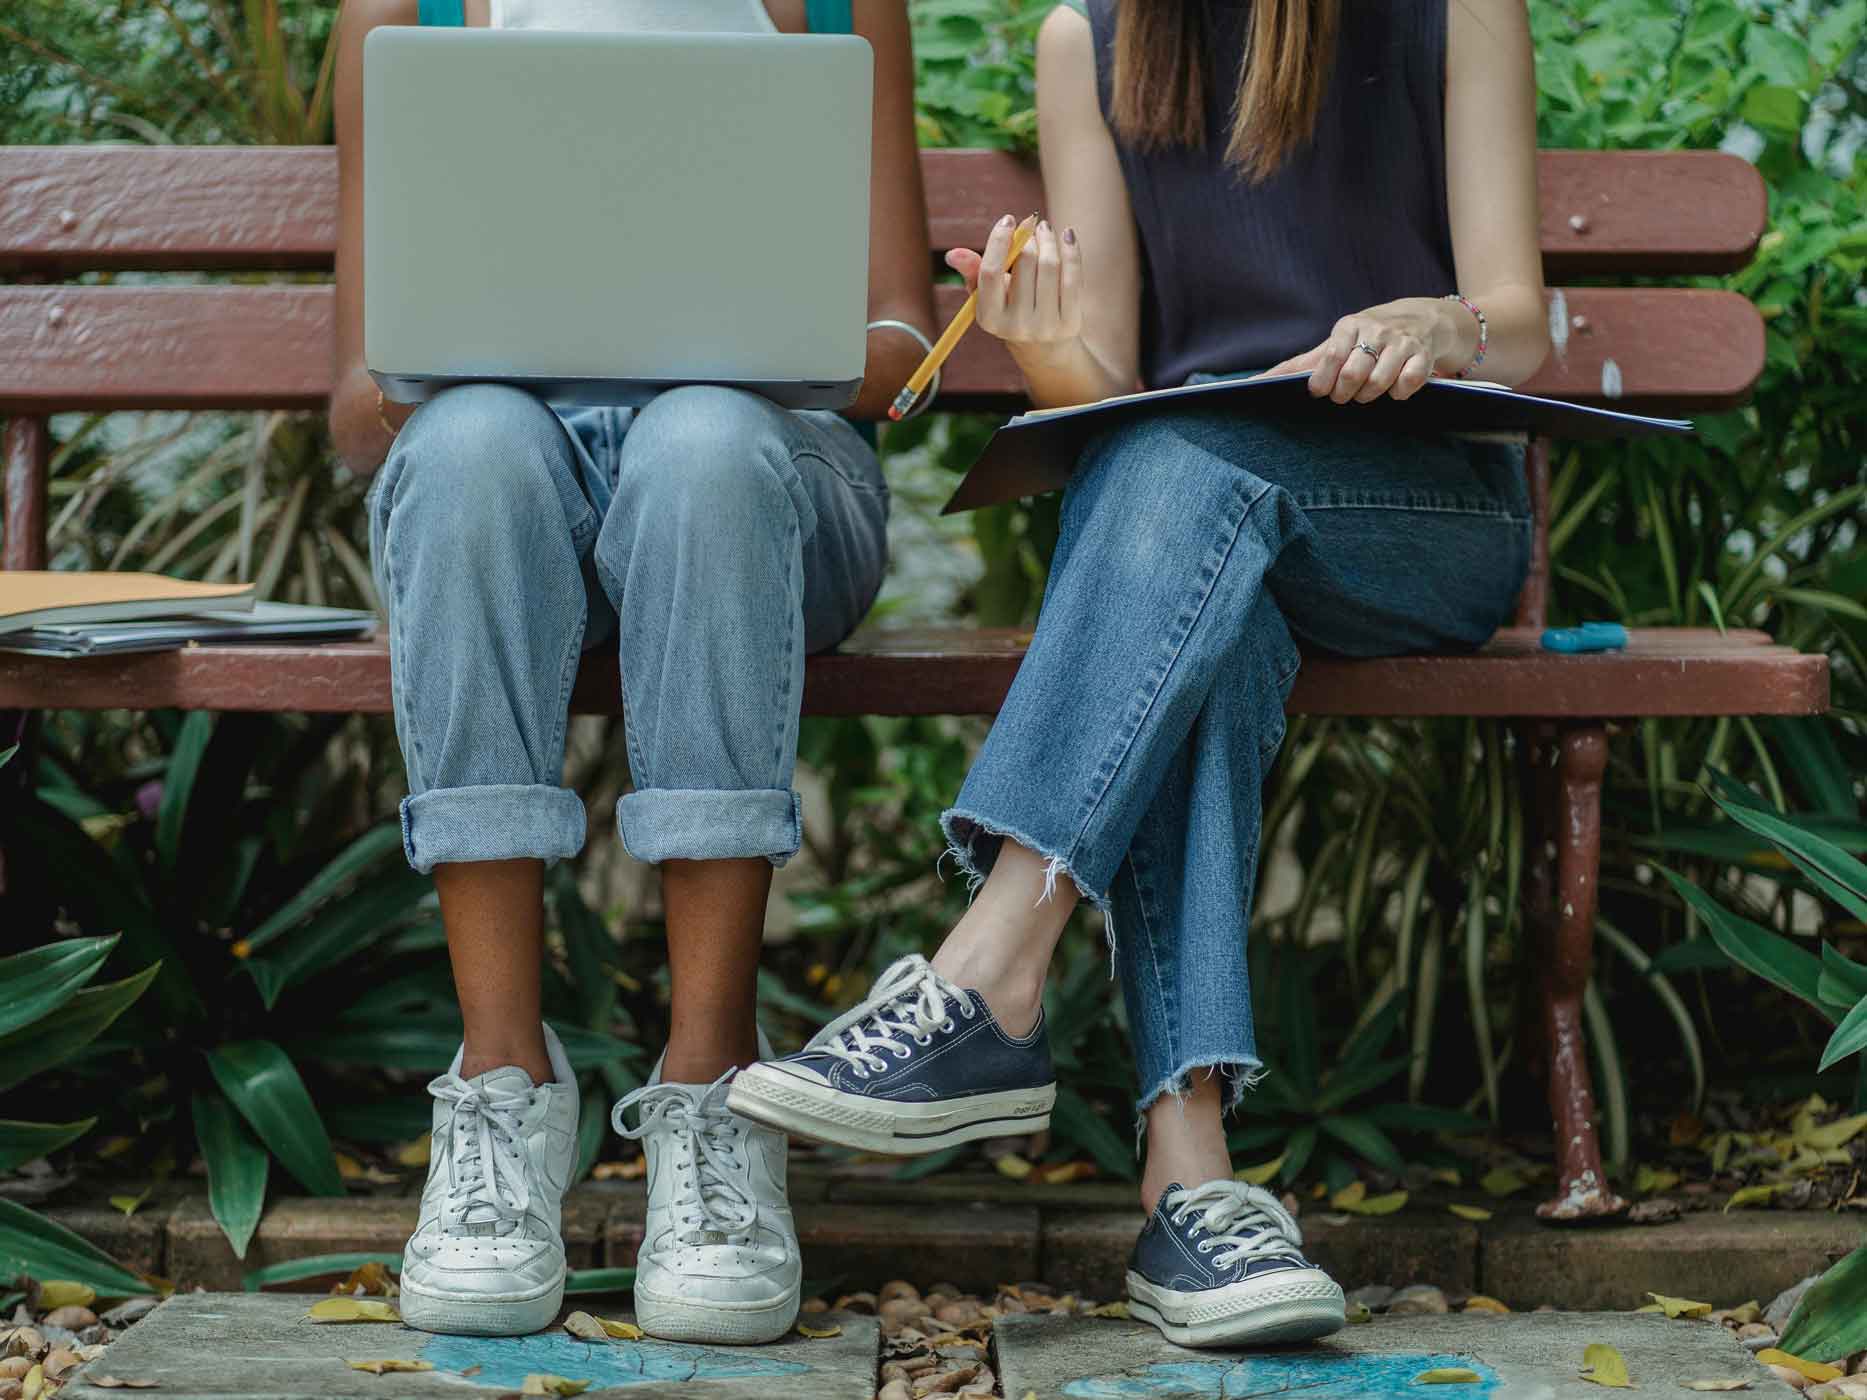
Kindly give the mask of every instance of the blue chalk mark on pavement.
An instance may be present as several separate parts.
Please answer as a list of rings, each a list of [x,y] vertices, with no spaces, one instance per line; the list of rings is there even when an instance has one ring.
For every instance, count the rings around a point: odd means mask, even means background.
[[[1290,1395],[1306,1400],[1387,1400],[1391,1397],[1438,1396],[1445,1400],[1484,1400],[1496,1393],[1500,1380],[1495,1371],[1471,1357],[1453,1354],[1365,1354],[1310,1352],[1285,1354],[1266,1353],[1159,1362],[1118,1373],[1073,1380],[1062,1391],[1073,1400],[1237,1400]],[[1446,1386],[1418,1384],[1413,1379],[1425,1371],[1452,1367],[1470,1368],[1482,1377],[1477,1383]]]
[[[784,1376],[807,1372],[810,1366],[735,1349],[662,1342],[587,1342],[559,1332],[512,1338],[434,1336],[421,1347],[421,1358],[433,1364],[437,1373],[459,1373],[475,1367],[481,1368],[471,1379],[475,1384],[516,1390],[530,1373],[547,1373],[591,1382],[592,1389],[695,1380],[724,1380]]]

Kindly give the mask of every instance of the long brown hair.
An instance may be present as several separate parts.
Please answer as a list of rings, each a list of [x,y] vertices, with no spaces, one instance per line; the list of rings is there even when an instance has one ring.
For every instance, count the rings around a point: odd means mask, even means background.
[[[1340,16],[1340,0],[1252,0],[1250,28],[1226,153],[1226,160],[1253,182],[1262,181],[1311,138],[1333,62]],[[1146,150],[1178,145],[1198,149],[1205,145],[1207,35],[1203,0],[1120,0],[1115,33],[1111,117],[1116,134],[1129,144]]]

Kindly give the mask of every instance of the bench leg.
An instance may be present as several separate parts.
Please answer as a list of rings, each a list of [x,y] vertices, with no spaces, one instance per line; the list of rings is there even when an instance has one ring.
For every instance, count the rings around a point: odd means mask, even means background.
[[[1554,1119],[1559,1176],[1557,1197],[1537,1207],[1540,1219],[1557,1222],[1589,1220],[1623,1213],[1628,1204],[1610,1189],[1603,1172],[1596,1126],[1596,1111],[1583,1032],[1582,999],[1590,975],[1600,861],[1601,791],[1607,756],[1607,736],[1602,726],[1566,729],[1557,739],[1553,783],[1547,784],[1554,807],[1541,814],[1555,843],[1555,904],[1531,926],[1543,934],[1540,948],[1541,1032],[1547,1057],[1550,1108]]]

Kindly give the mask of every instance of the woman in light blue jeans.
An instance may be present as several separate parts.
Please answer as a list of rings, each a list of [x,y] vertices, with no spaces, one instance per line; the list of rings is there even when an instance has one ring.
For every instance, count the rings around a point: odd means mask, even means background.
[[[435,1141],[419,1224],[404,1253],[401,1314],[411,1325],[445,1332],[520,1333],[552,1323],[566,1276],[559,1210],[577,1159],[576,1081],[540,1014],[544,866],[582,850],[587,828],[582,798],[562,785],[567,704],[584,653],[617,646],[632,789],[616,805],[625,849],[660,868],[672,989],[670,1037],[647,1086],[618,1105],[612,1122],[648,1156],[649,1197],[635,1285],[638,1322],[657,1337],[708,1342],[764,1342],[786,1333],[798,1309],[801,1267],[785,1189],[784,1140],[725,1109],[726,1077],[760,1055],[754,1007],[763,923],[773,872],[800,848],[801,805],[793,780],[805,658],[844,639],[868,611],[884,576],[888,492],[871,441],[835,413],[787,411],[749,393],[718,387],[675,388],[642,407],[560,413],[512,386],[453,387],[410,413],[377,393],[362,358],[362,49],[376,24],[522,29],[858,34],[874,49],[868,356],[854,417],[878,419],[921,357],[934,322],[904,0],[351,0],[341,16],[336,82],[340,188],[334,442],[354,471],[376,473],[369,500],[372,563],[388,626],[395,718],[410,785],[401,818],[408,861],[435,877],[464,1024],[464,1042],[450,1070],[433,1081]],[[759,257],[759,229],[747,227],[744,256]]]
[[[1127,1278],[1132,1311],[1185,1345],[1308,1339],[1343,1325],[1342,1292],[1300,1255],[1301,1232],[1275,1196],[1233,1179],[1222,1118],[1259,1074],[1245,945],[1259,856],[1262,781],[1279,742],[1301,645],[1356,657],[1478,647],[1508,616],[1527,567],[1531,526],[1520,446],[1447,437],[1376,434],[1357,425],[1357,403],[1412,396],[1433,373],[1525,380],[1548,349],[1538,243],[1531,46],[1522,0],[1174,0],[1077,0],[1047,17],[1037,47],[1038,120],[1049,221],[1008,274],[1012,217],[949,262],[979,288],[978,324],[1006,342],[1039,406],[1059,406],[1254,369],[1308,373],[1310,392],[1339,404],[1281,423],[1189,407],[1159,410],[1093,440],[1070,481],[1039,625],[1013,687],[944,827],[977,898],[932,960],[906,959],[800,1055],[741,1072],[730,1101],[742,1114],[836,1142],[912,1153],[1043,1124],[1055,1092],[1040,1008],[1047,968],[1068,915],[1083,900],[1105,914],[1133,1037],[1147,1153],[1140,1198],[1148,1214]]]

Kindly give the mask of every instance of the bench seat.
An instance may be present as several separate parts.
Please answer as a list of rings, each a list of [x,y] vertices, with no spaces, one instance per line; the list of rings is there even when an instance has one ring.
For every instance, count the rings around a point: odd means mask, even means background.
[[[1319,657],[1307,659],[1289,704],[1290,713],[1397,717],[1439,715],[1526,719],[1592,719],[1631,716],[1819,714],[1828,707],[1827,659],[1778,646],[1762,632],[1689,629],[1634,630],[1627,651],[1578,657],[1542,651],[1535,629],[1511,628],[1477,654],[1353,660]],[[71,660],[0,654],[0,708],[61,708],[85,710],[174,708],[220,710],[388,713],[391,705],[388,653],[381,639],[345,644],[197,647],[181,651]],[[1010,630],[893,627],[860,633],[836,652],[812,658],[806,669],[805,711],[821,715],[991,714],[999,708],[1015,674],[1029,634]],[[572,705],[582,713],[614,713],[619,705],[615,655],[592,653],[582,668]]]

